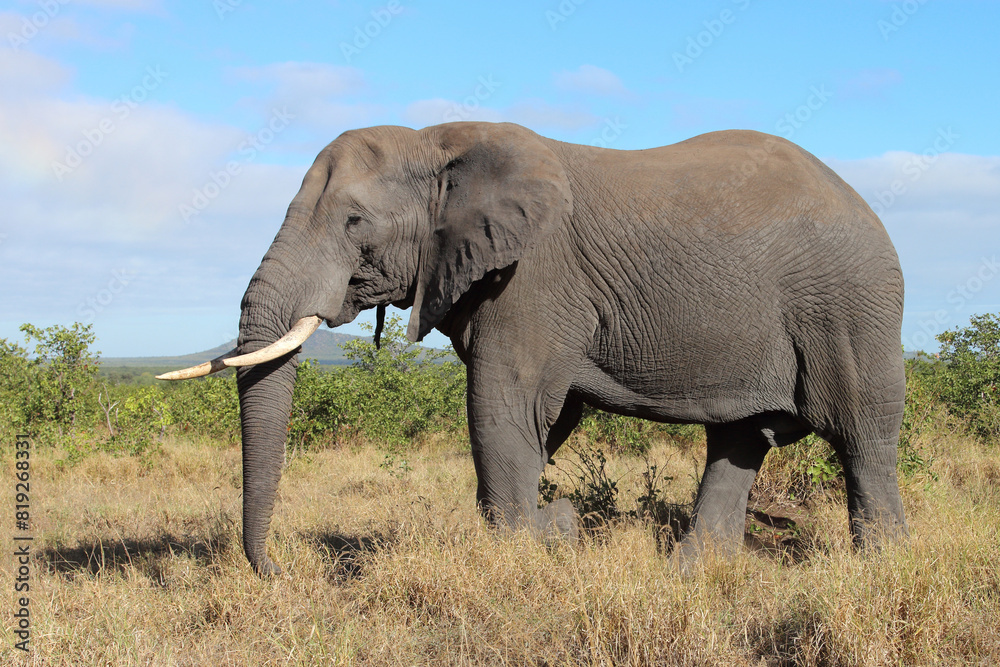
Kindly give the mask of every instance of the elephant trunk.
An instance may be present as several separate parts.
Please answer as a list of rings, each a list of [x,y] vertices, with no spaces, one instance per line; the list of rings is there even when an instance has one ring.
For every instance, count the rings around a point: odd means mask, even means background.
[[[237,378],[241,415],[243,474],[243,540],[245,553],[253,569],[261,576],[279,573],[280,569],[266,554],[266,541],[282,470],[298,360],[296,350],[271,360],[237,369]],[[288,267],[319,263],[314,260],[294,260],[304,256],[295,236],[287,233],[279,236],[251,281],[242,303],[238,351],[242,355],[254,352],[275,342],[288,332],[292,324],[301,318],[315,315],[328,320],[341,309],[350,275],[345,271],[331,273],[321,284],[305,284]]]
[[[279,573],[280,569],[268,557],[265,544],[284,461],[285,448],[297,363],[297,354],[290,353],[271,361],[238,369],[237,374],[241,416],[243,481],[243,541],[245,553],[253,569],[261,576]],[[288,328],[287,319],[281,316],[281,307],[276,291],[261,289],[248,289],[241,318],[239,350],[244,353],[255,351],[278,339]]]
[[[295,354],[253,367],[240,368],[237,375],[240,395],[243,466],[243,541],[245,553],[253,569],[262,576],[279,573],[280,569],[267,556],[265,544],[284,461],[285,446],[297,361]]]

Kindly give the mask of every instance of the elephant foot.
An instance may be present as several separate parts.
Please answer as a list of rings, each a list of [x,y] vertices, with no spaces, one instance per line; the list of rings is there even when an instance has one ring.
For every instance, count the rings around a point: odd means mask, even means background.
[[[716,557],[730,559],[739,551],[742,545],[742,530],[719,531],[717,532],[690,530],[682,538],[674,552],[672,558],[683,577],[688,577],[694,574],[698,565],[708,558]]]
[[[275,563],[269,559],[265,559],[262,563],[254,564],[253,568],[256,574],[261,578],[267,578],[279,575],[282,573],[282,569]]]
[[[535,532],[546,542],[557,540],[567,540],[575,543],[579,537],[579,520],[574,507],[568,499],[563,498],[552,502],[539,510],[535,520]]]
[[[896,515],[881,513],[877,521],[851,520],[851,528],[853,545],[856,551],[878,553],[885,546],[907,541],[909,534],[905,520]]]

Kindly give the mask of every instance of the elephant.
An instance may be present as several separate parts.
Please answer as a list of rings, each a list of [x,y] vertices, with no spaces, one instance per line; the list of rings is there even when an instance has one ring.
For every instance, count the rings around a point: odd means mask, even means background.
[[[237,349],[199,367],[163,376],[173,380],[237,366],[243,452],[243,544],[251,567],[261,576],[281,572],[264,547],[281,473],[299,346],[323,321],[332,328],[350,322],[365,308],[411,308],[406,337],[418,342],[435,327],[448,337],[466,368],[468,421],[479,508],[488,523],[502,530],[526,528],[542,540],[576,533],[576,515],[566,499],[538,508],[538,484],[543,468],[580,421],[583,406],[664,422],[705,424],[707,459],[686,532],[675,552],[683,563],[697,562],[709,547],[730,555],[742,545],[748,493],[767,452],[815,432],[831,443],[844,468],[851,539],[860,549],[903,537],[907,529],[895,470],[905,384],[900,338],[904,284],[897,254],[879,218],[856,192],[813,155],[784,139],[748,130],[717,131],[658,148],[624,151],[560,142],[511,123],[457,122],[417,129],[383,126],[346,131],[319,152],[242,298]]]

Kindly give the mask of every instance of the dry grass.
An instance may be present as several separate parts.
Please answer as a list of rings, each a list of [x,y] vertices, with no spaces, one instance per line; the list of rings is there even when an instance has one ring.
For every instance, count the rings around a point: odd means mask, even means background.
[[[650,525],[633,520],[614,525],[576,546],[539,544],[523,536],[501,541],[482,528],[473,506],[475,483],[470,457],[441,441],[425,443],[392,472],[380,466],[385,455],[373,447],[327,451],[295,459],[284,473],[270,547],[286,574],[267,582],[256,579],[245,562],[239,540],[239,449],[185,441],[170,441],[149,470],[133,459],[93,456],[70,468],[56,466],[57,452],[35,451],[32,486],[35,545],[32,586],[33,640],[29,659],[12,650],[11,615],[4,612],[2,664],[242,665],[293,664],[770,665],[999,664],[1000,655],[1000,453],[953,435],[929,440],[939,479],[918,478],[903,488],[913,538],[905,545],[862,557],[850,551],[842,499],[823,497],[796,508],[795,554],[772,552],[787,535],[768,535],[781,508],[770,507],[748,524],[759,550],[725,561],[709,561],[690,578],[680,578]],[[666,499],[680,503],[690,500],[698,467],[695,450],[680,453],[663,445],[651,454],[672,479],[661,488]],[[621,507],[630,510],[641,489],[642,460],[612,457],[608,466],[621,489]],[[0,587],[12,592],[11,557],[1,559]],[[5,478],[13,486],[13,465],[6,465]],[[5,515],[10,517],[11,493],[5,493]],[[12,553],[8,530],[2,553]]]

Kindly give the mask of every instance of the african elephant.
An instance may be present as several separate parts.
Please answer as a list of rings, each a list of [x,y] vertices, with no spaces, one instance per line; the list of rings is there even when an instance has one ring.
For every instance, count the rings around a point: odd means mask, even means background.
[[[854,191],[815,157],[783,139],[750,131],[719,131],[648,151],[611,150],[550,140],[514,124],[462,122],[424,128],[376,127],[345,132],[321,151],[243,296],[237,350],[170,379],[238,365],[243,447],[243,537],[246,557],[260,575],[279,571],[264,549],[281,471],[299,345],[324,320],[331,328],[352,321],[361,310],[388,304],[412,309],[407,336],[417,342],[435,327],[447,335],[467,368],[469,429],[481,512],[496,527],[527,527],[539,535],[575,531],[575,515],[566,500],[537,510],[538,480],[547,461],[577,425],[583,405],[658,421],[706,424],[707,460],[680,559],[695,560],[708,541],[726,551],[741,542],[749,490],[767,451],[816,432],[833,444],[845,471],[851,532],[857,546],[906,533],[896,474],[897,441],[903,412],[904,377],[900,343],[903,283],[898,257],[878,217]]]

